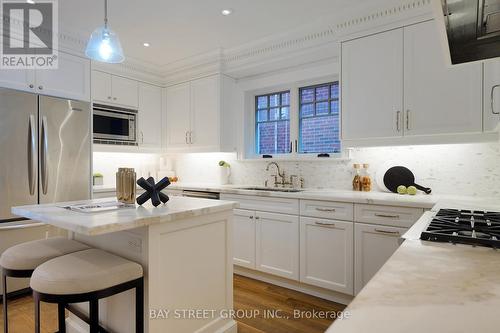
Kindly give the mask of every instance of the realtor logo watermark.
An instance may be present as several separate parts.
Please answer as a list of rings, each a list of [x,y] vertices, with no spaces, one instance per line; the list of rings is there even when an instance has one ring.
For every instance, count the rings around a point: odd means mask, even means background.
[[[56,69],[58,65],[58,56],[57,52],[58,46],[58,16],[57,0],[38,0],[34,1],[18,0],[1,0],[1,12],[2,16],[1,33],[2,42],[0,69]]]

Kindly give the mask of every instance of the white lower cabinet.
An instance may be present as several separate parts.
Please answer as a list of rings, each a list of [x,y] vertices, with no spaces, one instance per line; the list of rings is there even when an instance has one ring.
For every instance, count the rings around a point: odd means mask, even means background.
[[[295,280],[299,279],[299,216],[272,213],[256,212],[255,216],[256,222],[256,268],[260,271]]]
[[[353,291],[353,222],[347,222],[343,221],[301,217],[300,220],[300,281],[309,284],[328,289],[352,295]]]
[[[354,270],[355,274],[355,294],[358,294],[364,286],[376,273],[392,255],[396,251],[400,244],[399,238],[408,229],[404,228],[355,223],[354,228],[355,238],[354,236],[355,250],[355,266]]]
[[[254,269],[256,268],[256,251],[255,253],[256,237],[255,212],[247,210],[234,209],[233,228],[233,260],[234,264],[244,267]]]

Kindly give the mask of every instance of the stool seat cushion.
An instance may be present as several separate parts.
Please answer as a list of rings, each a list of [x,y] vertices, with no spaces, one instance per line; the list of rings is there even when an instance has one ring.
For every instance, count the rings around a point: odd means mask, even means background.
[[[142,266],[136,263],[99,249],[91,249],[73,253],[56,258],[46,262],[36,268],[31,278],[30,285],[32,289],[40,293],[55,295],[63,295],[82,294],[102,290],[127,282],[141,278],[143,274]]]
[[[16,270],[33,270],[41,264],[49,260],[60,256],[79,251],[89,249],[87,245],[76,241],[61,237],[56,237],[45,239],[32,241],[19,244],[9,248],[3,252],[0,258],[0,266],[7,269]]]

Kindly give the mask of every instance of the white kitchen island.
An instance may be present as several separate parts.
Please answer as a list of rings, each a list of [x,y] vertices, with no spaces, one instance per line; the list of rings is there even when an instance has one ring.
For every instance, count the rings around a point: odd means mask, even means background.
[[[229,314],[233,307],[232,223],[233,209],[237,204],[233,202],[181,197],[172,197],[168,203],[155,208],[149,203],[141,206],[97,213],[83,213],[61,208],[77,202],[14,207],[11,211],[17,215],[36,220],[67,230],[78,240],[90,245],[116,254],[139,263],[143,266],[145,274],[145,331],[153,333],[174,333],[195,332],[199,333],[224,332],[237,333],[236,323]],[[135,294],[133,290],[100,301],[100,324],[112,332],[134,332]],[[88,327],[73,314],[67,320],[68,332],[88,332]],[[112,197],[78,202],[92,205],[112,201]]]

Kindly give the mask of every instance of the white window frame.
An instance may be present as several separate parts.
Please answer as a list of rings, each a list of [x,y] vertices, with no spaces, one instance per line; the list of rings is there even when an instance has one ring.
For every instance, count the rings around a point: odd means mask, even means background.
[[[341,81],[338,75],[309,80],[301,81],[254,90],[245,92],[244,147],[243,160],[300,160],[311,160],[315,161],[348,159],[348,154],[341,144],[341,153],[328,153],[331,157],[317,157],[318,153],[299,153],[295,146],[299,144],[299,88],[330,83],[336,81]],[[256,96],[265,95],[277,92],[287,91],[290,90],[290,139],[292,142],[292,153],[278,154],[272,154],[273,157],[264,159],[262,155],[256,153],[256,139],[255,135],[256,121]],[[339,126],[341,126],[340,120],[342,109],[340,109],[339,120]]]

